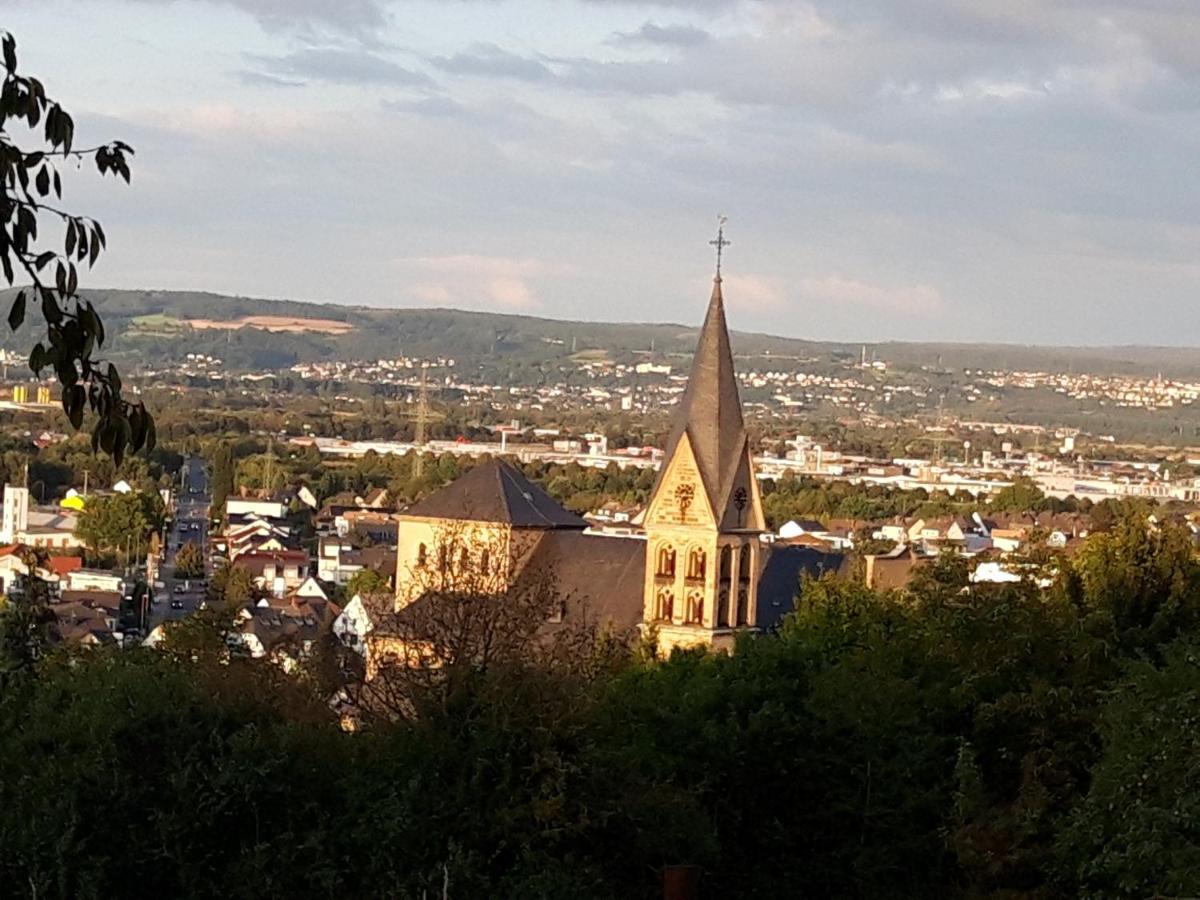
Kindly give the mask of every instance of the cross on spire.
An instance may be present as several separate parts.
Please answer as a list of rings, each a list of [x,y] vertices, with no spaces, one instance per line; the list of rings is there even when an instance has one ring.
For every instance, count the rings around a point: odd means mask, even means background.
[[[715,280],[719,282],[721,279],[721,270],[723,251],[724,247],[731,245],[731,242],[725,239],[723,235],[724,226],[727,221],[727,217],[720,215],[718,217],[718,234],[715,240],[709,242],[710,245],[716,247],[716,273]]]

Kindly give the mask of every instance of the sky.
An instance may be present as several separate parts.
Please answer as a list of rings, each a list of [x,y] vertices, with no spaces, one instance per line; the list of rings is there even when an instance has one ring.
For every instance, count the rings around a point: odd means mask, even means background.
[[[104,223],[110,250],[84,282],[97,287],[180,289],[388,307],[447,306],[567,318],[698,323],[707,303],[718,214],[728,216],[724,288],[731,327],[814,339],[1007,341],[1023,343],[1200,345],[1200,3],[1178,0],[659,0],[0,0],[0,25],[17,36],[20,64],[75,116],[77,143],[123,139],[136,149],[131,186],[85,169],[64,174],[67,205]]]

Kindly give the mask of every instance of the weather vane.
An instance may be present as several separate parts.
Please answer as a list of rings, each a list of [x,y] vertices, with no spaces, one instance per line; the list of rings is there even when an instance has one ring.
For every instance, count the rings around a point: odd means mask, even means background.
[[[731,242],[725,239],[723,235],[724,226],[728,219],[723,215],[718,215],[718,234],[716,239],[709,242],[710,245],[716,247],[717,256],[716,267],[716,279],[721,280],[721,270],[723,251],[724,247],[731,245]]]

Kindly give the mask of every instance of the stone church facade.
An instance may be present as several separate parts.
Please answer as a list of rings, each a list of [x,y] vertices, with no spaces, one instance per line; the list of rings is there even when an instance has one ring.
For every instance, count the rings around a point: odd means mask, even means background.
[[[721,277],[717,275],[699,337],[688,384],[676,414],[660,472],[643,517],[644,537],[619,537],[585,532],[588,523],[566,510],[509,463],[489,458],[449,485],[410,507],[399,517],[395,607],[396,615],[436,587],[431,571],[451,588],[456,581],[500,593],[523,578],[552,572],[563,602],[546,629],[577,620],[628,633],[654,633],[662,653],[676,647],[706,646],[732,650],[737,633],[773,628],[793,606],[802,571],[817,574],[841,566],[842,558],[795,546],[775,550],[761,538],[767,529],[743,416],[726,322]],[[385,626],[375,640],[387,641]]]

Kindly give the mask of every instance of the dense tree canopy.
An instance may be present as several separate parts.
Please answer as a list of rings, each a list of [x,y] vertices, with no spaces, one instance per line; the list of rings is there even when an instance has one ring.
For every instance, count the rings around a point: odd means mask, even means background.
[[[100,558],[115,557],[124,562],[139,555],[147,548],[150,535],[161,530],[166,510],[158,493],[131,492],[89,496],[78,520],[76,535],[82,539],[90,552]]]
[[[401,720],[366,716],[356,734],[340,732],[315,681],[249,660],[229,660],[213,621],[200,616],[159,651],[28,654],[28,622],[9,641],[10,612],[0,612],[0,653],[23,655],[1,694],[0,881],[26,896],[439,896],[540,897],[656,897],[664,864],[700,865],[706,894],[743,897],[1181,897],[1199,892],[1195,723],[1200,720],[1196,562],[1182,547],[1183,530],[1129,522],[1090,542],[1047,591],[1033,584],[973,585],[953,559],[928,568],[905,592],[881,594],[844,580],[806,581],[798,610],[777,634],[744,640],[732,656],[685,651],[657,661],[632,648],[585,667],[532,666],[511,655],[461,670],[456,690]],[[129,847],[138,847],[138,879],[125,877]]]
[[[196,578],[204,574],[205,564],[203,553],[200,547],[196,543],[189,541],[180,548],[175,558],[175,572],[178,577],[189,578]]]

